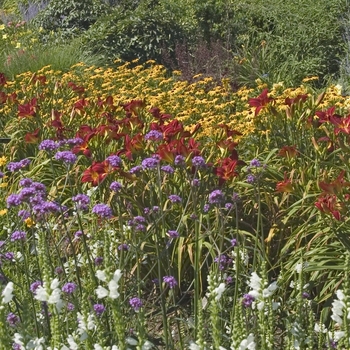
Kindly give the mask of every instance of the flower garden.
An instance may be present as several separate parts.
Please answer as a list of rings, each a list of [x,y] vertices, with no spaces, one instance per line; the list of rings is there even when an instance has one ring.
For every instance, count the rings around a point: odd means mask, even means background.
[[[58,31],[35,33],[25,21],[5,23],[0,17],[1,44],[0,89],[0,350],[118,350],[187,349],[191,350],[350,349],[350,159],[350,99],[345,86],[325,81],[325,77],[306,73],[300,84],[286,84],[276,79],[281,65],[272,75],[256,73],[247,47],[246,58],[233,57],[248,84],[237,83],[228,76],[198,73],[185,80],[183,71],[171,69],[152,59],[116,59],[106,64],[97,64],[74,55],[77,46],[56,46],[47,65],[40,60],[54,49],[44,40],[55,42]],[[188,11],[184,26],[195,27],[192,6],[168,0],[174,11]],[[97,40],[113,40],[106,33],[98,35],[92,12],[88,17]],[[270,46],[264,41],[258,43],[263,62]],[[115,9],[103,19],[101,26],[121,14]],[[141,5],[135,11],[146,23],[149,17]],[[167,26],[171,18],[160,16],[159,25]],[[163,11],[164,2],[152,11]],[[224,1],[215,4],[226,11]],[[92,7],[100,14],[106,9]]]
[[[4,137],[10,137],[10,143],[2,145],[1,264],[2,303],[0,336],[2,349],[206,349],[299,349],[348,348],[350,339],[347,317],[350,303],[348,218],[349,117],[346,113],[349,99],[342,96],[336,85],[317,93],[312,87],[312,78],[296,89],[287,89],[277,83],[270,92],[259,80],[255,89],[242,88],[233,93],[225,80],[219,85],[198,75],[191,84],[178,79],[177,71],[169,76],[161,66],[150,61],[143,65],[115,63],[115,68],[101,68],[77,64],[67,74],[44,67],[35,73],[29,72],[10,80],[1,75],[1,123]]]

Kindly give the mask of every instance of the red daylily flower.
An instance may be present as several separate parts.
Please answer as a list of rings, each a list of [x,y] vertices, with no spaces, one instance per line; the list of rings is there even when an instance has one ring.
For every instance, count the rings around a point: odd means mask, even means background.
[[[296,98],[291,98],[287,97],[285,100],[285,104],[291,107],[291,105],[295,104],[301,101],[301,102],[305,102],[307,100],[308,96],[307,94],[300,94],[295,97]]]
[[[287,174],[285,171],[284,176],[284,180],[277,183],[276,186],[276,191],[279,192],[284,192],[291,193],[293,190],[293,186],[291,180],[287,178]]]
[[[332,214],[335,219],[339,221],[341,220],[341,216],[340,212],[343,208],[343,204],[339,202],[336,196],[335,195],[327,194],[322,194],[318,199],[318,200],[315,204],[316,207],[322,212],[326,214]]]
[[[337,135],[341,132],[349,135],[350,133],[350,115],[347,116],[342,118],[338,118],[334,117],[335,116],[330,117],[330,122],[336,127],[334,130],[335,134]]]
[[[143,109],[145,106],[145,102],[142,100],[133,100],[130,102],[122,105],[123,108],[126,112],[127,117],[131,117],[132,115],[137,116],[138,116],[139,111]]]
[[[142,133],[137,134],[131,138],[128,134],[124,136],[124,149],[118,152],[118,155],[123,154],[125,154],[128,159],[132,160],[132,154],[136,154],[145,149],[145,144]]]
[[[25,104],[21,105],[18,106],[18,116],[21,117],[31,117],[35,115],[38,107],[37,104],[37,98],[32,98],[30,102]]]
[[[84,93],[85,92],[85,88],[82,86],[78,86],[74,83],[72,82],[68,82],[67,85],[69,87],[76,93],[80,95]]]
[[[250,98],[248,102],[251,107],[256,107],[255,112],[255,116],[257,116],[263,107],[264,107],[274,100],[273,98],[268,97],[268,89],[264,89],[260,95],[256,98]]]
[[[240,162],[236,159],[234,159],[227,157],[228,158],[221,159],[219,162],[219,166],[214,169],[215,173],[219,178],[219,182],[221,183],[225,181],[229,180],[239,175],[236,169]]]
[[[110,166],[108,162],[104,161],[102,162],[93,162],[93,164],[87,169],[83,172],[83,175],[81,181],[84,183],[88,182],[92,184],[94,186],[96,186],[101,183],[108,174],[110,171]]]
[[[288,158],[288,159],[296,157],[299,152],[297,150],[295,145],[293,146],[284,146],[279,150],[278,155],[282,157]]]
[[[170,119],[172,116],[170,114],[166,114],[160,113],[160,109],[157,107],[152,107],[149,111],[155,118],[159,120],[160,125],[162,125],[163,124],[165,120]]]
[[[346,182],[344,179],[344,177],[345,171],[341,171],[337,179],[330,183],[323,182],[319,182],[319,187],[325,192],[323,193],[331,194],[335,195],[341,192],[343,188],[348,187],[350,186],[350,182]]]
[[[37,128],[34,132],[30,133],[27,133],[24,138],[24,139],[26,143],[35,144],[39,142],[39,136],[40,128]]]
[[[243,134],[235,130],[228,128],[230,127],[226,124],[219,124],[218,127],[223,128],[225,130],[227,138],[228,138],[235,135],[241,136]]]
[[[321,123],[330,122],[332,119],[334,123],[336,121],[341,119],[341,116],[337,114],[335,114],[335,111],[336,107],[334,106],[332,107],[331,107],[325,111],[316,111],[315,114],[319,119],[318,122]]]

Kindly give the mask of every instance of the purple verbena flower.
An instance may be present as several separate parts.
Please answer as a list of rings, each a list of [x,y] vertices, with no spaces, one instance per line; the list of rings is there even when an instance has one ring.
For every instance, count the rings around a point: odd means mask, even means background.
[[[34,294],[36,294],[36,291],[38,287],[43,285],[42,281],[37,281],[33,282],[30,286],[30,291]]]
[[[139,166],[136,166],[130,169],[129,172],[131,174],[136,174],[140,173],[143,169],[142,166],[138,165]]]
[[[111,166],[114,167],[120,167],[122,165],[122,161],[120,157],[116,155],[111,155],[110,157],[109,155],[106,159]]]
[[[7,315],[6,321],[10,324],[9,325],[13,327],[16,326],[16,325],[20,320],[18,316],[11,312]]]
[[[201,186],[200,185],[200,180],[198,179],[193,179],[192,182],[192,186],[197,187]]]
[[[77,157],[73,152],[69,151],[60,151],[55,154],[55,159],[63,162],[69,165],[73,164],[77,161]]]
[[[230,242],[231,242],[231,246],[233,247],[237,246],[237,240],[235,239],[231,239]]]
[[[30,216],[30,212],[26,210],[22,210],[24,209],[20,210],[19,209],[18,216],[19,217],[20,217],[22,221],[23,221],[29,218]]]
[[[208,200],[210,204],[220,204],[224,199],[224,195],[222,191],[220,190],[213,190],[209,195],[209,200]]]
[[[181,166],[185,165],[185,157],[181,155],[177,155],[175,158],[174,163],[177,166]]]
[[[174,172],[174,168],[169,165],[165,165],[161,167],[161,170],[166,173],[169,174],[173,174]]]
[[[175,230],[168,230],[167,232],[170,238],[177,238],[179,237],[179,233]]]
[[[26,236],[26,232],[22,231],[14,231],[12,234],[10,239],[12,243],[13,242],[23,240],[25,240]]]
[[[118,247],[118,250],[121,251],[125,251],[129,250],[129,245],[125,243],[122,243],[124,244],[120,244]]]
[[[10,162],[7,166],[7,167],[9,171],[14,172],[22,169],[29,165],[31,161],[28,159],[22,159],[21,161],[17,162]]]
[[[83,236],[83,232],[79,230],[77,231],[76,231],[74,235],[76,239],[77,238],[78,239]]]
[[[123,187],[124,186],[120,183],[116,181],[115,181],[111,183],[110,188],[111,190],[115,192],[119,192]]]
[[[68,302],[67,305],[67,310],[69,311],[73,311],[75,307],[74,304]]]
[[[98,258],[97,256],[94,260],[95,265],[97,266],[101,265],[103,261],[103,257],[98,256]]]
[[[47,139],[48,140],[43,140],[39,145],[39,150],[43,150],[48,152],[53,151],[59,148],[59,144],[53,140]]]
[[[256,181],[256,176],[255,176],[252,174],[248,174],[246,179],[247,183],[252,184],[254,184]]]
[[[159,160],[155,158],[147,158],[143,160],[141,164],[144,169],[153,169],[157,168],[158,164],[159,164]]]
[[[203,157],[199,156],[195,156],[194,158],[193,156],[192,162],[193,166],[200,168],[200,167],[204,167],[206,164],[206,163]]]
[[[228,210],[232,210],[233,206],[234,207],[233,203],[227,202],[229,203],[225,203],[225,209]]]
[[[77,209],[83,210],[87,210],[90,202],[90,197],[84,194],[77,194],[76,196],[72,197],[72,200],[75,204],[76,202]]]
[[[7,208],[9,208],[15,206],[19,206],[22,202],[21,197],[17,194],[12,194],[8,196],[6,200],[7,204]]]
[[[151,130],[144,136],[145,140],[152,141],[159,141],[163,140],[163,133],[159,131],[155,130]]]
[[[242,303],[244,307],[250,307],[255,299],[252,295],[248,294],[244,294],[243,296]]]
[[[19,186],[22,187],[30,187],[32,185],[33,181],[32,179],[28,178],[24,178],[19,181]]]
[[[97,316],[101,316],[105,310],[105,306],[102,304],[94,304],[93,308]]]
[[[129,300],[129,303],[136,313],[137,312],[138,312],[143,305],[143,304],[141,299],[137,297],[134,297]]]
[[[62,292],[64,292],[68,294],[71,294],[76,290],[77,286],[74,282],[67,282],[62,288]]]
[[[203,212],[206,213],[209,211],[210,207],[210,205],[209,204],[205,204],[203,207]]]
[[[143,224],[146,223],[146,219],[142,216],[135,216],[133,219],[133,223]]]
[[[65,140],[66,144],[70,146],[74,146],[83,144],[84,142],[84,140],[83,139],[78,137],[79,138],[74,138]]]
[[[261,162],[257,159],[256,158],[254,159],[250,162],[250,167],[261,167]]]
[[[62,267],[59,266],[55,268],[55,273],[58,275],[62,274],[64,271]]]
[[[112,210],[108,205],[104,204],[97,204],[93,207],[92,212],[94,213],[102,218],[111,218],[112,216]]]
[[[172,289],[175,288],[178,283],[177,282],[175,278],[176,277],[170,276],[164,276],[163,278],[163,282],[167,284],[171,290]]]
[[[182,200],[180,196],[173,194],[171,195],[169,195],[168,198],[172,203],[181,203]]]

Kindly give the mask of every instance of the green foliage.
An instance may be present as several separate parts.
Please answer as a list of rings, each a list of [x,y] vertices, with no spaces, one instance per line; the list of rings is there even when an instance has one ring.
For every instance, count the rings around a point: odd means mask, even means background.
[[[100,18],[90,29],[84,36],[84,41],[92,53],[98,53],[103,55],[106,60],[118,58],[127,61],[138,59],[143,62],[149,59],[161,60],[162,54],[162,50],[166,49],[168,52],[173,53],[177,42],[184,40],[185,36],[184,31],[180,24],[176,22],[174,15],[169,11],[157,5],[151,6],[146,2],[135,10],[126,10],[120,7],[116,7],[113,12]]]
[[[70,35],[79,34],[83,31],[87,30],[100,16],[106,13],[107,7],[105,4],[98,0],[73,0],[75,1],[67,0],[52,0],[44,10],[40,12],[34,21],[37,26],[42,28],[47,31],[61,31],[66,32]]]
[[[278,0],[260,1],[243,0],[232,4],[235,16],[236,26],[239,30],[236,36],[235,48],[237,49],[238,62],[244,59],[244,64],[236,64],[237,73],[236,78],[252,84],[255,79],[268,76],[269,83],[282,80],[295,85],[299,84],[302,78],[308,75],[319,75],[322,79],[328,76],[337,74],[339,67],[339,61],[344,53],[344,46],[342,36],[342,24],[340,18],[346,10],[346,2],[342,0],[329,2],[325,0],[297,2],[289,2]]]

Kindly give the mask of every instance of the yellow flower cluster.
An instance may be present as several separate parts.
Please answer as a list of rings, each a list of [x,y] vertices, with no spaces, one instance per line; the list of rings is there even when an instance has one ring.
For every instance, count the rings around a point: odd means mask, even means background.
[[[16,92],[21,103],[28,102],[28,96],[47,96],[50,103],[50,112],[42,112],[41,118],[50,118],[52,108],[67,116],[71,116],[73,104],[83,97],[87,100],[96,101],[97,98],[105,99],[109,96],[113,97],[114,104],[122,110],[121,105],[136,99],[145,99],[146,108],[159,107],[163,113],[168,113],[182,122],[188,130],[192,130],[197,123],[203,125],[196,136],[211,140],[221,129],[217,126],[225,122],[231,129],[239,131],[244,135],[254,132],[256,125],[254,113],[256,108],[249,105],[249,99],[258,96],[267,86],[258,80],[256,89],[249,89],[244,87],[235,92],[231,90],[228,79],[223,79],[221,84],[216,84],[212,78],[199,75],[194,76],[196,82],[190,83],[179,79],[180,72],[175,71],[170,73],[162,66],[150,61],[142,65],[136,62],[124,63],[117,61],[115,67],[104,67],[88,66],[82,63],[74,65],[68,73],[53,70],[48,65],[35,73],[35,77],[46,76],[46,83],[33,83],[33,73],[29,72],[18,75],[15,80],[7,83],[7,92]],[[275,99],[274,106],[277,111],[283,113],[286,107],[285,98],[293,98],[302,94],[310,95],[311,91],[307,86],[302,85],[296,88],[284,88],[283,83],[277,83],[270,89],[269,96]],[[335,105],[344,108],[350,106],[350,99],[342,96],[339,87],[330,86],[319,108],[325,108]],[[0,113],[8,117],[15,111],[7,104],[0,106]],[[81,97],[66,85],[71,82],[85,90]],[[76,122],[82,124],[94,116],[81,113]],[[305,78],[305,82],[314,80],[315,77]],[[260,115],[264,115],[263,109]]]

